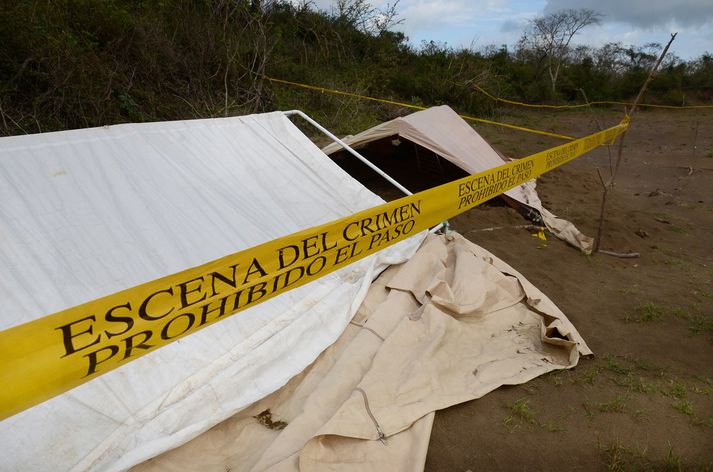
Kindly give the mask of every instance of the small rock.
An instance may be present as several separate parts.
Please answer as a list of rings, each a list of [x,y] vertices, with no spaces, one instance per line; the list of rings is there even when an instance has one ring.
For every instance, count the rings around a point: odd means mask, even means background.
[[[641,229],[637,230],[635,232],[636,235],[642,238],[646,238],[650,235],[644,230]]]

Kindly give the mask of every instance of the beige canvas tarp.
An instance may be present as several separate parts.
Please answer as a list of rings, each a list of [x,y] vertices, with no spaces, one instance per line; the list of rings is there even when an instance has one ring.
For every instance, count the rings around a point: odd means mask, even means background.
[[[388,268],[372,285],[364,302],[342,335],[305,370],[280,389],[186,444],[136,467],[135,471],[328,471],[422,471],[435,410],[480,397],[502,385],[521,384],[543,373],[576,365],[580,356],[592,353],[564,314],[542,293],[505,262],[453,232],[446,236],[430,236],[409,262]]]
[[[400,137],[428,149],[471,174],[480,172],[501,165],[505,159],[450,107],[444,105],[421,111],[380,124],[356,135],[343,138],[344,142],[354,148],[362,147],[371,142],[388,137]],[[528,185],[521,185],[505,192],[507,196],[538,211],[548,229],[558,237],[579,248],[587,254],[592,251],[593,239],[583,234],[570,222],[556,216],[544,208],[535,190],[534,180]],[[339,143],[333,143],[322,149],[328,155],[343,150]]]

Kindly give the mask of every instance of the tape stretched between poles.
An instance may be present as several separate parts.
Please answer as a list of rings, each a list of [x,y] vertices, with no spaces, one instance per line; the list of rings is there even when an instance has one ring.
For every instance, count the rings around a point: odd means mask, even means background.
[[[530,108],[555,109],[568,109],[587,108],[593,105],[620,105],[630,107],[634,104],[630,102],[615,101],[607,100],[594,101],[582,104],[553,105],[549,104],[535,104],[520,102],[494,96],[481,87],[476,84],[471,84],[473,88],[492,100],[512,105]],[[646,107],[650,108],[687,110],[690,109],[706,109],[713,108],[713,105],[665,105],[641,103],[636,105],[641,108]]]
[[[323,93],[327,93],[351,97],[408,108],[426,111],[427,107],[406,103],[366,96],[354,93],[321,87],[273,78],[266,76],[262,76],[267,80],[277,83],[289,85]],[[569,136],[551,132],[529,128],[501,122],[459,114],[460,117],[469,121],[478,122],[487,124],[550,137],[567,140],[574,140],[575,138]]]
[[[601,145],[610,143],[629,126],[627,117],[620,124],[605,130],[506,164],[312,228],[295,233],[175,274],[146,283],[4,330],[0,336],[0,420],[69,390],[152,351],[252,306],[307,283],[416,234],[559,166]]]

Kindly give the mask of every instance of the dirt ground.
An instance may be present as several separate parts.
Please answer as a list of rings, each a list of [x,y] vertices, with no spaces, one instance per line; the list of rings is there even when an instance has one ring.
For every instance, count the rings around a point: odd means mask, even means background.
[[[513,209],[496,200],[452,219],[452,228],[509,263],[543,291],[567,314],[596,355],[582,360],[575,369],[548,374],[523,385],[503,387],[477,400],[437,412],[426,463],[426,471],[649,470],[713,470],[713,111],[640,111],[633,119],[614,188],[609,194],[601,248],[621,253],[632,251],[640,253],[640,258],[625,259],[602,255],[586,256],[550,234],[546,243],[517,227],[527,222]],[[575,223],[586,234],[596,236],[601,197],[597,167],[606,179],[609,174],[608,150],[600,148],[537,179],[539,195],[549,210]],[[587,111],[510,111],[499,120],[581,137],[618,122],[622,115],[614,110]],[[507,156],[521,157],[562,143],[556,139],[480,125],[476,130]],[[396,158],[373,159],[414,192],[439,183],[405,171]],[[348,171],[387,200],[402,196],[387,183],[350,158]],[[380,153],[392,145],[390,141],[378,144]],[[448,168],[446,181],[459,176]],[[413,149],[398,146],[413,159]],[[478,231],[494,227],[505,227],[494,231]]]
[[[602,248],[619,252],[636,251],[641,258],[621,259],[605,255],[585,256],[551,235],[545,243],[522,229],[508,228],[492,231],[476,231],[483,228],[523,224],[522,218],[510,207],[486,204],[452,220],[453,229],[507,261],[550,297],[565,312],[595,353],[595,358],[583,359],[575,369],[547,374],[524,385],[501,388],[480,399],[437,412],[427,459],[426,471],[541,470],[713,470],[713,111],[643,111],[635,116],[625,142],[624,157],[614,190],[609,194]],[[601,193],[596,170],[599,166],[606,177],[609,163],[606,150],[601,148],[538,179],[538,192],[546,207],[576,224],[585,234],[596,235]],[[504,120],[581,136],[597,130],[592,112],[511,112]],[[557,144],[555,140],[479,126],[477,131],[507,155],[517,158]],[[600,111],[595,114],[605,127],[616,123],[621,115],[614,111]]]

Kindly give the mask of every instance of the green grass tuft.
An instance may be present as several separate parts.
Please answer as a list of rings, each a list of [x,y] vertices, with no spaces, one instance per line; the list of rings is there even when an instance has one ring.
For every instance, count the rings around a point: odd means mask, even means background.
[[[529,399],[523,397],[517,400],[509,407],[510,411],[510,414],[504,418],[503,423],[511,432],[518,428],[522,423],[531,424],[535,424],[537,423],[534,411],[530,408]]]
[[[598,377],[601,370],[600,366],[592,365],[587,370],[581,377],[581,382],[589,384],[594,384]]]
[[[621,413],[625,411],[626,407],[626,403],[627,397],[620,395],[616,395],[613,399],[605,402],[599,402],[594,405],[596,409],[600,412],[605,413]]]
[[[667,395],[679,399],[685,399],[687,390],[685,384],[681,383],[674,383],[671,387]]]
[[[633,370],[629,367],[625,365],[622,361],[613,356],[609,356],[605,356],[606,364],[606,369],[620,375],[628,375],[632,374]]]
[[[685,399],[680,399],[674,402],[672,406],[678,411],[687,416],[694,418],[695,416],[695,412],[693,404],[689,400]]]
[[[682,465],[682,461],[681,457],[674,453],[674,447],[669,443],[668,452],[664,464],[664,470],[669,471],[674,471],[679,472],[684,470]]]
[[[640,323],[644,322],[644,323],[661,320],[665,311],[653,303],[649,302],[636,308],[634,314],[626,313],[623,320],[628,323],[633,322]]]

